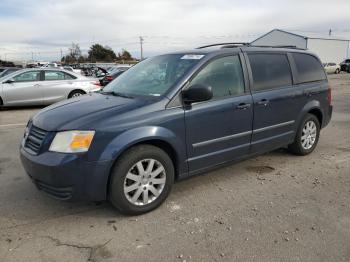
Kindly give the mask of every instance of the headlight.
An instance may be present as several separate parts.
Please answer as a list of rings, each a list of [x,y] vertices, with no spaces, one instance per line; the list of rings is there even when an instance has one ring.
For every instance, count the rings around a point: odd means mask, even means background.
[[[87,152],[92,142],[95,132],[96,131],[65,131],[61,132],[58,132],[55,137],[51,144],[49,151],[59,152],[64,153],[74,153]]]

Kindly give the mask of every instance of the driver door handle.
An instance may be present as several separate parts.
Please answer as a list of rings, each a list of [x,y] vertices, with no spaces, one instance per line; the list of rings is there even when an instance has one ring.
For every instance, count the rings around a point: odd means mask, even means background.
[[[250,108],[251,104],[247,103],[241,103],[235,107],[237,108],[235,109],[241,109],[246,110],[244,109]]]

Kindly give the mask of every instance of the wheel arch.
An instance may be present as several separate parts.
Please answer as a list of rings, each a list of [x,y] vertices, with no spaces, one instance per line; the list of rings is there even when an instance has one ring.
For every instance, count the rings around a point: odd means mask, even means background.
[[[87,94],[87,92],[82,89],[76,88],[78,89],[72,89],[74,90],[70,91],[67,97],[67,98],[71,98],[71,95],[76,92],[80,92],[84,94]]]
[[[122,155],[131,148],[137,146],[145,144],[155,146],[163,150],[168,154],[172,161],[174,166],[175,176],[175,180],[183,173],[187,172],[187,165],[185,160],[186,154],[186,148],[178,137],[169,130],[162,127],[146,127],[144,128],[137,128],[133,130],[127,131],[116,137],[110,144],[104,152],[101,157],[103,158],[108,157],[111,151],[113,154],[109,156],[112,159],[106,183],[106,197],[108,197],[109,191],[109,186],[112,172],[115,165]],[[154,132],[151,136],[150,132]]]
[[[319,122],[320,126],[322,126],[323,120],[323,114],[320,108],[315,108],[317,107],[310,109],[308,112],[308,113],[316,116]]]
[[[322,127],[323,122],[324,118],[324,113],[321,106],[320,102],[317,100],[314,100],[310,101],[304,106],[299,115],[295,125],[296,129],[298,128],[301,122],[307,113],[312,114],[316,116],[320,123],[320,127]]]

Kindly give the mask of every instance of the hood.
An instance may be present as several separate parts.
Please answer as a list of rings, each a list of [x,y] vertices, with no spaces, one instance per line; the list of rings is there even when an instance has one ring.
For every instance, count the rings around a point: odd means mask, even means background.
[[[58,131],[82,128],[89,128],[93,129],[93,123],[102,119],[107,115],[110,116],[111,114],[116,115],[142,106],[151,102],[144,99],[134,98],[126,98],[95,93],[67,100],[52,105],[41,110],[32,119],[34,125],[47,131]]]

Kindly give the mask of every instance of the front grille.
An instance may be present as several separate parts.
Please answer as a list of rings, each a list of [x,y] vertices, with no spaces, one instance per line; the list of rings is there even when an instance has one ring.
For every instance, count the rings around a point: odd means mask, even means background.
[[[35,154],[38,154],[42,146],[47,133],[46,131],[32,125],[30,128],[29,133],[26,139],[24,147],[30,151]]]

